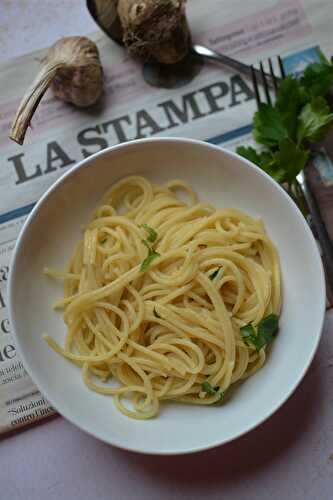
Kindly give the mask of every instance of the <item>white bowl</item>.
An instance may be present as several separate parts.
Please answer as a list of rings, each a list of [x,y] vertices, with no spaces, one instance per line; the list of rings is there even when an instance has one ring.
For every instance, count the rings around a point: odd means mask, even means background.
[[[250,162],[230,152],[203,142],[185,139],[164,138],[135,141],[107,149],[84,160],[65,174],[45,193],[28,218],[18,240],[14,254],[9,282],[9,309],[16,345],[26,368],[38,387],[58,412],[84,430],[108,443],[138,452],[165,454],[187,453],[207,449],[227,442],[249,431],[265,420],[283,404],[299,384],[311,362],[319,342],[325,310],[325,285],[322,264],[314,238],[301,213],[277,183]],[[62,285],[43,276],[42,271],[45,266],[62,268],[70,255],[74,244],[80,238],[80,228],[109,186],[119,179],[130,174],[139,174],[160,183],[178,177],[192,184],[202,199],[211,202],[218,207],[237,207],[254,216],[261,216],[271,237],[276,244],[280,255],[283,280],[283,307],[280,332],[272,347],[267,363],[259,372],[239,386],[224,406],[204,407],[175,404],[162,404],[160,415],[154,419],[146,421],[136,421],[123,416],[115,407],[111,397],[92,392],[84,385],[78,368],[51,350],[42,339],[42,334],[47,333],[61,342],[66,333],[61,314],[52,311],[52,302],[62,294]]]

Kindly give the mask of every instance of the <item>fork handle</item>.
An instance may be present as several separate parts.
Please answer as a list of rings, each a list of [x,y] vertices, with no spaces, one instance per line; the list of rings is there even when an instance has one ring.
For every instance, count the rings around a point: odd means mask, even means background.
[[[308,220],[310,226],[319,244],[327,281],[332,292],[333,290],[333,246],[325,225],[322,218],[318,204],[310,187],[303,173],[302,176],[300,185],[309,210],[309,216],[310,220]]]

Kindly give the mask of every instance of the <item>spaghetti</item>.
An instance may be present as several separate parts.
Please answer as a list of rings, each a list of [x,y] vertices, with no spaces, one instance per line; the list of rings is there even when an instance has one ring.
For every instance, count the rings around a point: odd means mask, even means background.
[[[277,251],[267,235],[261,220],[255,220],[237,209],[217,209],[208,203],[200,202],[191,187],[178,180],[162,186],[151,183],[143,177],[133,176],[119,181],[106,194],[83,231],[83,235],[64,272],[44,270],[51,277],[64,279],[64,297],[54,305],[62,309],[67,332],[63,348],[51,337],[45,336],[46,341],[57,352],[81,367],[83,382],[93,391],[114,396],[114,401],[119,410],[129,417],[144,419],[157,415],[161,401],[172,400],[203,405],[213,404],[221,400],[225,392],[232,384],[255,373],[265,363],[266,345],[255,346],[242,335],[242,328],[251,325],[253,332],[263,319],[280,311],[280,272]],[[181,192],[190,200],[186,203]]]

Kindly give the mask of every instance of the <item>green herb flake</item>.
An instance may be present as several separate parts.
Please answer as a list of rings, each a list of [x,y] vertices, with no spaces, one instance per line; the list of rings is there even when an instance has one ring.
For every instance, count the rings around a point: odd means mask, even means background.
[[[215,395],[218,389],[214,388],[213,387],[208,381],[204,381],[202,385],[202,391],[210,395]]]
[[[279,326],[279,318],[276,314],[271,314],[259,322],[257,329],[251,324],[246,325],[240,328],[240,332],[242,336],[246,343],[250,345],[252,344],[256,349],[258,351],[268,344],[273,341],[278,332]]]
[[[146,247],[148,250],[151,250],[151,248],[147,240],[142,240],[142,242]]]
[[[107,241],[107,238],[106,238],[102,240],[101,239],[100,244],[104,245]]]
[[[223,402],[225,397],[225,392],[221,391],[220,391],[219,395],[219,399],[218,402]]]
[[[209,395],[210,395],[214,396],[218,394],[219,395],[219,399],[215,402],[217,403],[221,403],[224,399],[225,394],[222,390],[221,392],[220,389],[218,386],[214,388],[208,381],[205,381],[202,385],[202,391]]]
[[[223,268],[221,267],[220,267],[216,269],[209,277],[210,280],[214,280],[217,276],[219,273],[219,271]]]
[[[215,388],[207,381],[205,381],[202,385],[202,390],[208,394],[210,395],[214,395],[219,391],[219,387],[215,387]]]
[[[148,242],[154,242],[157,238],[157,232],[151,227],[147,224],[143,224],[142,227],[144,228],[148,235],[147,238]]]
[[[255,329],[251,323],[240,328],[240,331],[243,338],[246,339],[255,335],[256,334]]]
[[[274,339],[278,332],[279,328],[279,317],[275,314],[270,314],[270,315],[263,319],[258,325],[258,336],[261,336],[266,342],[267,343],[271,342]]]
[[[148,249],[148,254],[141,264],[140,269],[141,272],[145,271],[147,269],[154,259],[160,256],[160,254],[151,248],[150,248],[148,244],[144,239],[143,242],[147,247]]]

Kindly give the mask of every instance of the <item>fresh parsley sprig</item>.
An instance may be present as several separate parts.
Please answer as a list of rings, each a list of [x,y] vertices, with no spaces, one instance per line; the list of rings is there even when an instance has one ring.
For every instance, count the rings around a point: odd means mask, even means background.
[[[257,351],[258,351],[268,344],[273,341],[278,332],[279,328],[279,317],[275,314],[270,314],[265,318],[260,321],[257,327],[255,327],[251,324],[246,325],[240,328],[240,332],[242,336],[246,343],[255,347]]]
[[[259,151],[252,147],[240,147],[236,149],[238,153],[257,165],[278,182],[285,185],[289,193],[300,206],[302,202],[299,196],[300,192],[296,177],[305,166],[311,153],[311,145],[324,139],[329,129],[333,124],[333,115],[330,110],[326,97],[333,84],[333,56],[329,62],[321,52],[320,62],[309,65],[300,79],[290,76],[284,79],[281,83],[275,104],[262,104],[254,116],[253,123],[253,136],[257,143],[265,147]]]

